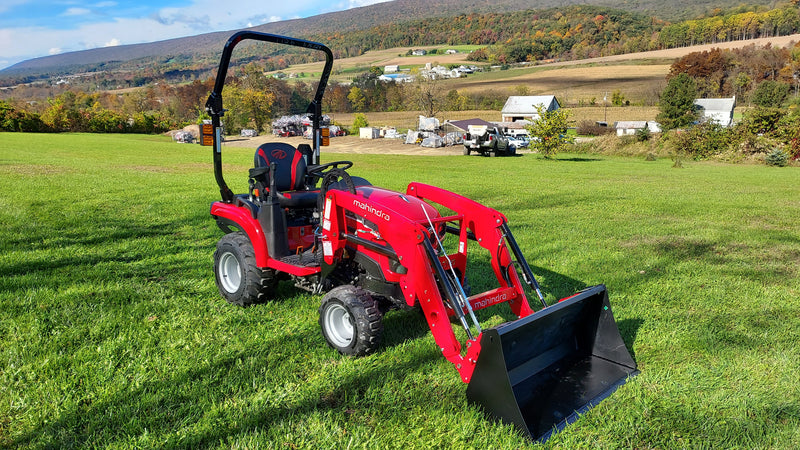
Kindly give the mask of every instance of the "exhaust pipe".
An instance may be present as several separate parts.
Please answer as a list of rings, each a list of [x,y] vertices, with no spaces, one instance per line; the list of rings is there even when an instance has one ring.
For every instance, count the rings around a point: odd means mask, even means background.
[[[555,432],[562,429],[612,393],[638,372],[636,364],[625,346],[613,317],[605,286],[599,284],[529,316],[482,331],[481,349],[467,392],[468,401],[479,405],[491,415],[513,425],[533,440],[544,442]]]

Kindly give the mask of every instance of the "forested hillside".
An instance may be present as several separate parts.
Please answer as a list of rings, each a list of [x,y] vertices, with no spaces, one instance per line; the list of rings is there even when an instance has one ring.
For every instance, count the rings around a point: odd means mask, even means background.
[[[514,40],[533,47],[524,55],[511,55],[512,60],[558,57],[575,58],[590,54],[608,54],[687,45],[694,43],[791,33],[798,28],[797,7],[792,3],[757,0],[744,7],[735,1],[658,2],[653,0],[626,1],[544,0],[533,3],[523,0],[471,1],[447,0],[437,2],[434,9],[427,0],[396,0],[366,7],[311,17],[255,26],[254,30],[318,40],[330,45],[339,57],[357,55],[369,50],[399,46],[414,46],[446,44],[504,44]],[[0,71],[0,87],[34,80],[83,72],[116,71],[150,72],[154,76],[181,80],[207,76],[214,67],[222,45],[231,32],[219,32],[159,42],[96,49],[32,59]],[[283,58],[292,63],[303,57],[290,56]],[[500,60],[503,56],[503,50],[495,50]],[[527,50],[515,47],[514,53]],[[140,79],[139,84],[146,83],[148,79]],[[568,6],[580,4],[593,6]]]

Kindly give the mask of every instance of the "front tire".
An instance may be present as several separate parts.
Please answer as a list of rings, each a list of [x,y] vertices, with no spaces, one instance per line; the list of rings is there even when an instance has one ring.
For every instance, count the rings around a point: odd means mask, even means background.
[[[226,301],[235,305],[244,307],[256,303],[264,302],[273,296],[275,287],[274,273],[269,269],[261,269],[257,267],[253,247],[248,237],[243,232],[235,232],[224,235],[218,242],[214,254],[214,267],[215,279],[219,292]]]
[[[342,285],[331,290],[323,297],[319,312],[319,322],[323,336],[329,345],[344,355],[355,356],[361,356],[371,353],[376,350],[379,345],[383,330],[382,317],[378,304],[367,292],[360,288],[350,285]]]

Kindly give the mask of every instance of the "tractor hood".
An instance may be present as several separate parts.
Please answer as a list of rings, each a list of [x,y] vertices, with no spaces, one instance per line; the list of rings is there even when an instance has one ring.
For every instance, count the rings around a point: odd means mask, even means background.
[[[416,197],[390,190],[372,186],[359,186],[357,190],[359,196],[364,198],[364,201],[355,204],[356,207],[384,217],[387,221],[391,219],[391,214],[400,214],[410,220],[425,223],[428,221],[426,214],[432,219],[438,218],[440,215],[437,209]]]

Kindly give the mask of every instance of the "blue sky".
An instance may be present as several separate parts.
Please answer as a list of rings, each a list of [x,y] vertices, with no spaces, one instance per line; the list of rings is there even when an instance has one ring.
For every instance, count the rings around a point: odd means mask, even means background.
[[[0,69],[27,59],[66,52],[102,47],[149,42],[216,31],[232,30],[277,21],[300,18],[382,2],[388,0],[302,0],[296,1],[274,0],[138,0],[134,1],[122,0],[0,0]]]

